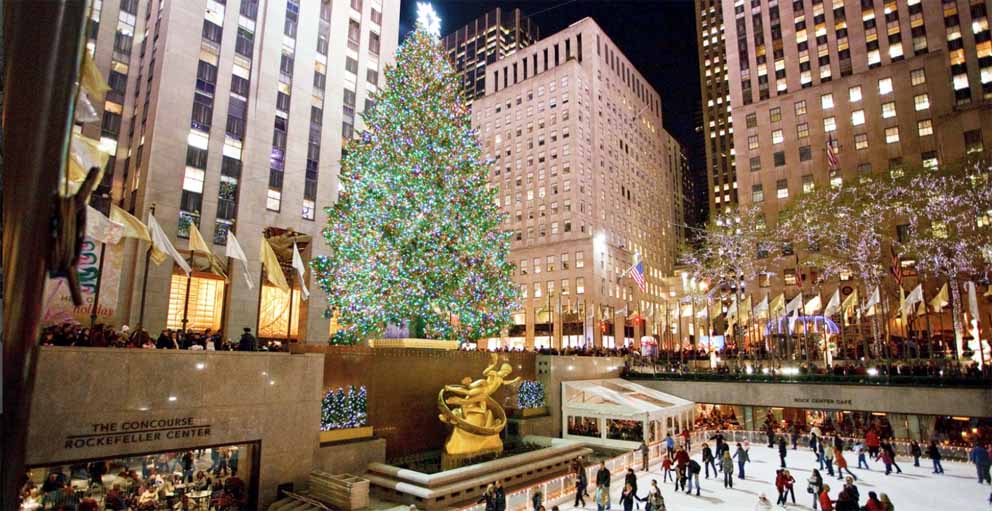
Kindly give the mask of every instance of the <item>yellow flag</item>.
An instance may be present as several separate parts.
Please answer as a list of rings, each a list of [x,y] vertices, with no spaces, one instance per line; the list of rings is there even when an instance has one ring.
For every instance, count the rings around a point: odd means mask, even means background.
[[[278,288],[289,293],[290,289],[275,253],[271,246],[263,235],[261,239],[260,258],[265,269],[267,278],[270,282]]]
[[[212,252],[204,240],[195,223],[191,221],[189,232],[189,249],[194,252],[199,252],[212,255]]]
[[[933,310],[937,312],[941,311],[943,307],[949,303],[949,296],[947,283],[944,283],[936,296],[930,301],[930,305]]]
[[[92,59],[88,52],[84,52],[83,60],[80,72],[80,83],[94,103],[101,102],[104,98],[105,94],[110,88]]]
[[[123,236],[151,242],[148,229],[140,220],[116,205],[111,205],[110,218],[111,220],[124,226],[124,231]]]
[[[784,309],[785,305],[785,301],[784,294],[781,293],[773,299],[769,306],[770,315],[773,316],[777,315],[778,311]]]
[[[856,306],[858,302],[858,292],[856,288],[842,303],[842,308],[845,312]]]
[[[739,311],[740,319],[741,323],[746,323],[750,318],[752,303],[751,297],[749,294],[743,301],[743,305]]]

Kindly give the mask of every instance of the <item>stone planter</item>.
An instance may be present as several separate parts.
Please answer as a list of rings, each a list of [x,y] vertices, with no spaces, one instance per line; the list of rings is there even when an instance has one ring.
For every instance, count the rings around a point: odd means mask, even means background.
[[[543,407],[527,408],[520,408],[514,409],[512,414],[514,417],[525,418],[547,415],[548,413],[548,406]]]
[[[429,349],[452,350],[458,350],[460,345],[459,341],[453,340],[443,340],[410,338],[393,338],[391,339],[371,339],[367,342],[371,348],[380,349],[387,348],[412,348]]]
[[[367,426],[365,427],[338,429],[320,432],[320,443],[323,444],[372,437],[373,433],[373,426]]]

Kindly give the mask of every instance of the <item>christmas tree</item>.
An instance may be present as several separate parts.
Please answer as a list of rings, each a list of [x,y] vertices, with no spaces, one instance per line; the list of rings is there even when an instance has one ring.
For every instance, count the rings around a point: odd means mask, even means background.
[[[467,110],[460,100],[459,79],[454,75],[435,38],[420,27],[399,47],[395,66],[385,69],[387,87],[373,95],[373,106],[362,115],[366,130],[347,146],[341,165],[341,191],[336,205],[328,210],[329,220],[323,234],[331,254],[315,260],[312,266],[329,299],[329,308],[339,311],[342,328],[354,338],[369,338],[381,332],[387,324],[407,324],[429,338],[471,340],[498,334],[509,322],[517,290],[511,279],[512,265],[507,262],[510,233],[499,230],[503,219],[495,205],[495,192],[487,187],[489,164],[483,156]]]

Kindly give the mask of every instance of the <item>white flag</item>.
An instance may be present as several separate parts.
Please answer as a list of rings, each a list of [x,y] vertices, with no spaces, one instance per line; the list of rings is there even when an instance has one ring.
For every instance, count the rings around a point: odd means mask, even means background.
[[[293,253],[292,266],[297,272],[299,276],[302,293],[302,298],[305,302],[310,294],[305,284],[305,277],[306,269],[296,243],[294,241],[293,248]]]
[[[840,309],[841,304],[840,297],[840,291],[838,288],[831,297],[828,302],[824,310],[824,316],[828,317],[833,315],[837,313]]]
[[[795,296],[786,306],[785,310],[787,315],[791,314],[795,311],[798,316],[798,311],[802,308],[803,304],[802,299],[802,294],[800,293]]]
[[[227,236],[227,241],[225,251],[226,256],[240,261],[242,265],[242,273],[250,290],[253,289],[254,285],[250,277],[247,258],[234,233],[229,231]]]
[[[754,315],[757,319],[757,317],[763,317],[767,315],[769,303],[768,302],[768,296],[766,295],[759,304],[756,305],[754,309]]]
[[[976,286],[974,282],[969,281],[964,284],[968,295],[969,313],[971,321],[978,321],[979,319],[978,304],[977,299]]]
[[[871,309],[880,302],[880,292],[879,287],[876,287],[869,297],[868,301],[867,301],[862,310],[865,315],[873,315],[874,311]]]
[[[816,295],[811,299],[806,304],[803,309],[804,315],[812,315],[819,311],[821,307],[822,303],[820,296]]]
[[[107,244],[117,244],[123,236],[124,232],[124,225],[120,223],[115,222],[91,206],[87,205],[85,235],[95,240]]]
[[[923,301],[923,293],[922,284],[918,284],[910,293],[905,299],[904,303],[902,305],[902,311],[905,316],[912,309],[912,305]]]
[[[738,313],[738,309],[736,299],[735,297],[734,301],[728,309],[727,308],[726,314],[727,318],[736,318]]]
[[[152,214],[149,211],[148,222],[148,226],[151,236],[153,247],[160,252],[171,257],[180,268],[189,276],[191,270],[190,266],[178,252],[172,244]],[[160,260],[155,262],[160,265]]]

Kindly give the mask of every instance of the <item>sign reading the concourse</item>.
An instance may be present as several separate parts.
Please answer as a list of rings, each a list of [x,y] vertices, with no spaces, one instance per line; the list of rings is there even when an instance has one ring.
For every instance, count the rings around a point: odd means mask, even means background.
[[[90,423],[86,433],[65,436],[64,449],[74,449],[117,446],[123,444],[140,444],[165,440],[180,440],[207,437],[211,435],[211,425],[199,423],[192,417],[169,417],[152,419],[128,420],[113,422]]]

